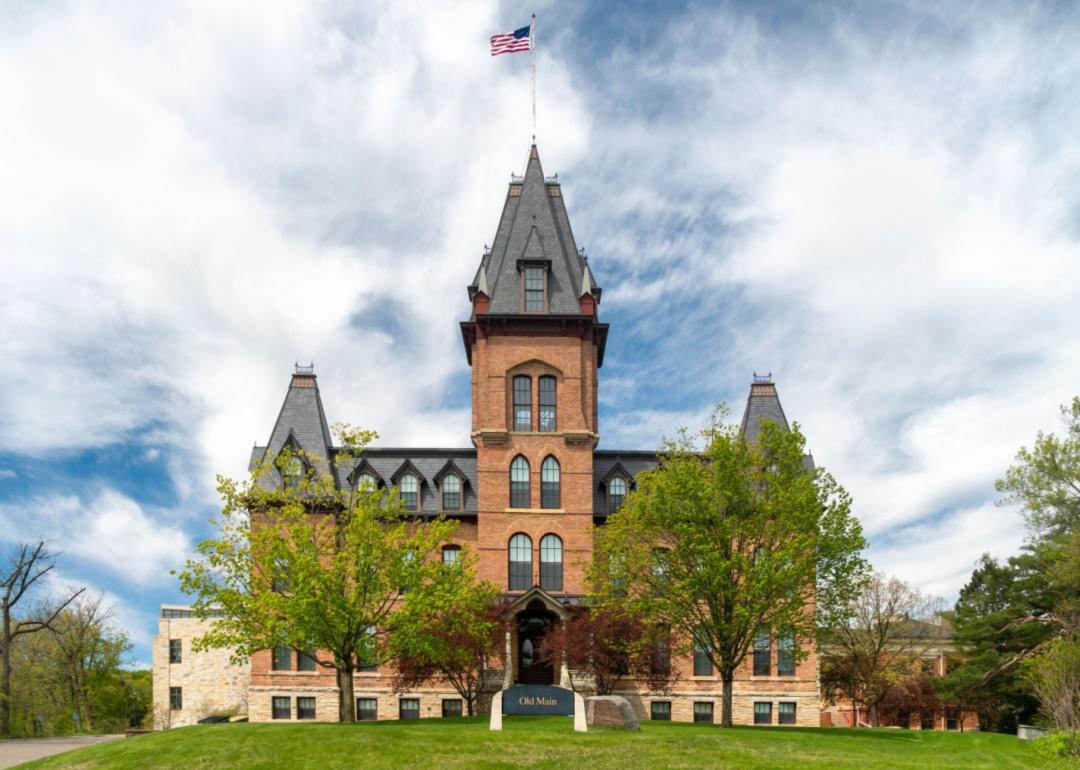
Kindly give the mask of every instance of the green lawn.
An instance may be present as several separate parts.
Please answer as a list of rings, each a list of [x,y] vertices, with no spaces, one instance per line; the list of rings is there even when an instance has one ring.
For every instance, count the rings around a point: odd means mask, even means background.
[[[725,730],[714,726],[646,722],[639,733],[600,729],[576,735],[569,717],[506,718],[503,733],[489,733],[486,719],[428,720],[355,724],[227,724],[189,727],[102,744],[26,765],[35,768],[186,768],[380,768],[384,767],[487,768],[645,768],[705,767],[773,770],[779,768],[898,768],[947,770],[1068,767],[1050,762],[1036,753],[1031,744],[1007,735],[876,730],[765,728],[737,728]]]

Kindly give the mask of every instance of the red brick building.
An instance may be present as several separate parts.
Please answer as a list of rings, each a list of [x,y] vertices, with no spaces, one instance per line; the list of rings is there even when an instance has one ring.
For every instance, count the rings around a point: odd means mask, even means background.
[[[472,419],[469,449],[372,447],[356,457],[335,450],[313,371],[295,372],[267,446],[254,448],[251,462],[272,461],[288,446],[321,459],[314,471],[329,474],[343,487],[364,483],[395,487],[417,517],[444,515],[461,521],[456,543],[446,543],[444,559],[455,558],[455,549],[466,544],[478,554],[479,576],[504,588],[513,618],[509,670],[493,680],[558,684],[566,674],[540,662],[536,654],[542,640],[584,596],[584,566],[592,556],[592,527],[601,526],[633,486],[635,474],[657,462],[653,452],[599,450],[598,393],[608,331],[598,314],[602,292],[583,253],[576,246],[560,183],[545,177],[534,145],[523,176],[512,178],[492,246],[485,252],[468,292],[472,312],[460,325],[465,355],[471,366]],[[809,654],[795,665],[774,634],[761,640],[736,677],[733,715],[738,724],[819,724],[818,662],[812,641],[797,641]],[[337,719],[337,690],[333,671],[315,667],[292,651],[254,655],[247,703],[250,719]],[[680,675],[671,692],[653,693],[644,682],[629,682],[623,691],[643,718],[707,721],[720,716],[721,680],[707,665],[688,656],[671,662]],[[431,717],[460,713],[461,701],[451,688],[430,687],[414,693],[393,695],[388,670],[360,671],[355,687],[361,718]],[[774,384],[767,379],[754,378],[741,426],[749,440],[755,438],[763,418],[788,427]],[[574,679],[579,690],[589,683]]]

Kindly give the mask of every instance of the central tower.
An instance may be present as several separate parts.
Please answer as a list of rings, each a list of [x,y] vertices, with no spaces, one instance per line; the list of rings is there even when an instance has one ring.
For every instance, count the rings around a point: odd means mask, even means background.
[[[583,254],[577,249],[558,180],[545,179],[536,148],[532,145],[524,177],[512,177],[495,237],[468,289],[473,313],[461,326],[466,353],[472,369],[472,440],[477,450],[477,546],[480,576],[501,586],[509,595],[522,594],[537,586],[550,596],[584,594],[584,566],[592,555],[590,527],[593,521],[593,450],[598,440],[597,371],[602,364],[608,325],[598,323],[597,310],[601,294]]]

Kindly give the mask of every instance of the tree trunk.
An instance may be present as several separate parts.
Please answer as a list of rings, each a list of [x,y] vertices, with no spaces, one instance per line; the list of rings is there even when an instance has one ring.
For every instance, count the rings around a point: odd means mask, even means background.
[[[721,725],[723,727],[733,727],[733,670],[722,670],[721,674],[722,680],[722,689],[723,695]]]
[[[341,713],[340,717],[342,722],[355,722],[356,720],[354,689],[354,678],[353,667],[351,663],[346,665],[343,669],[339,669],[339,679],[341,691]]]
[[[3,619],[3,636],[1,641],[2,647],[0,654],[0,737],[10,738],[10,710],[11,688],[11,622],[9,613],[5,607]]]
[[[868,716],[871,727],[880,727],[878,714],[877,703],[870,703],[868,706]]]

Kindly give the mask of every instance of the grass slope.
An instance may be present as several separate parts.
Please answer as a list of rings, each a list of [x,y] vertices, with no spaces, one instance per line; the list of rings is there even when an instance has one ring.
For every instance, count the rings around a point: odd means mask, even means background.
[[[454,768],[620,768],[666,768],[699,767],[774,770],[780,768],[884,768],[969,770],[1019,768],[1066,768],[1037,755],[1031,744],[1010,736],[976,733],[947,733],[889,730],[762,728],[721,729],[715,726],[646,722],[638,734],[597,728],[586,734],[574,734],[569,717],[506,718],[503,733],[489,733],[486,718],[353,724],[226,724],[189,727],[97,745],[26,765],[30,768],[130,768],[141,770],[152,768],[357,768],[423,767]]]

